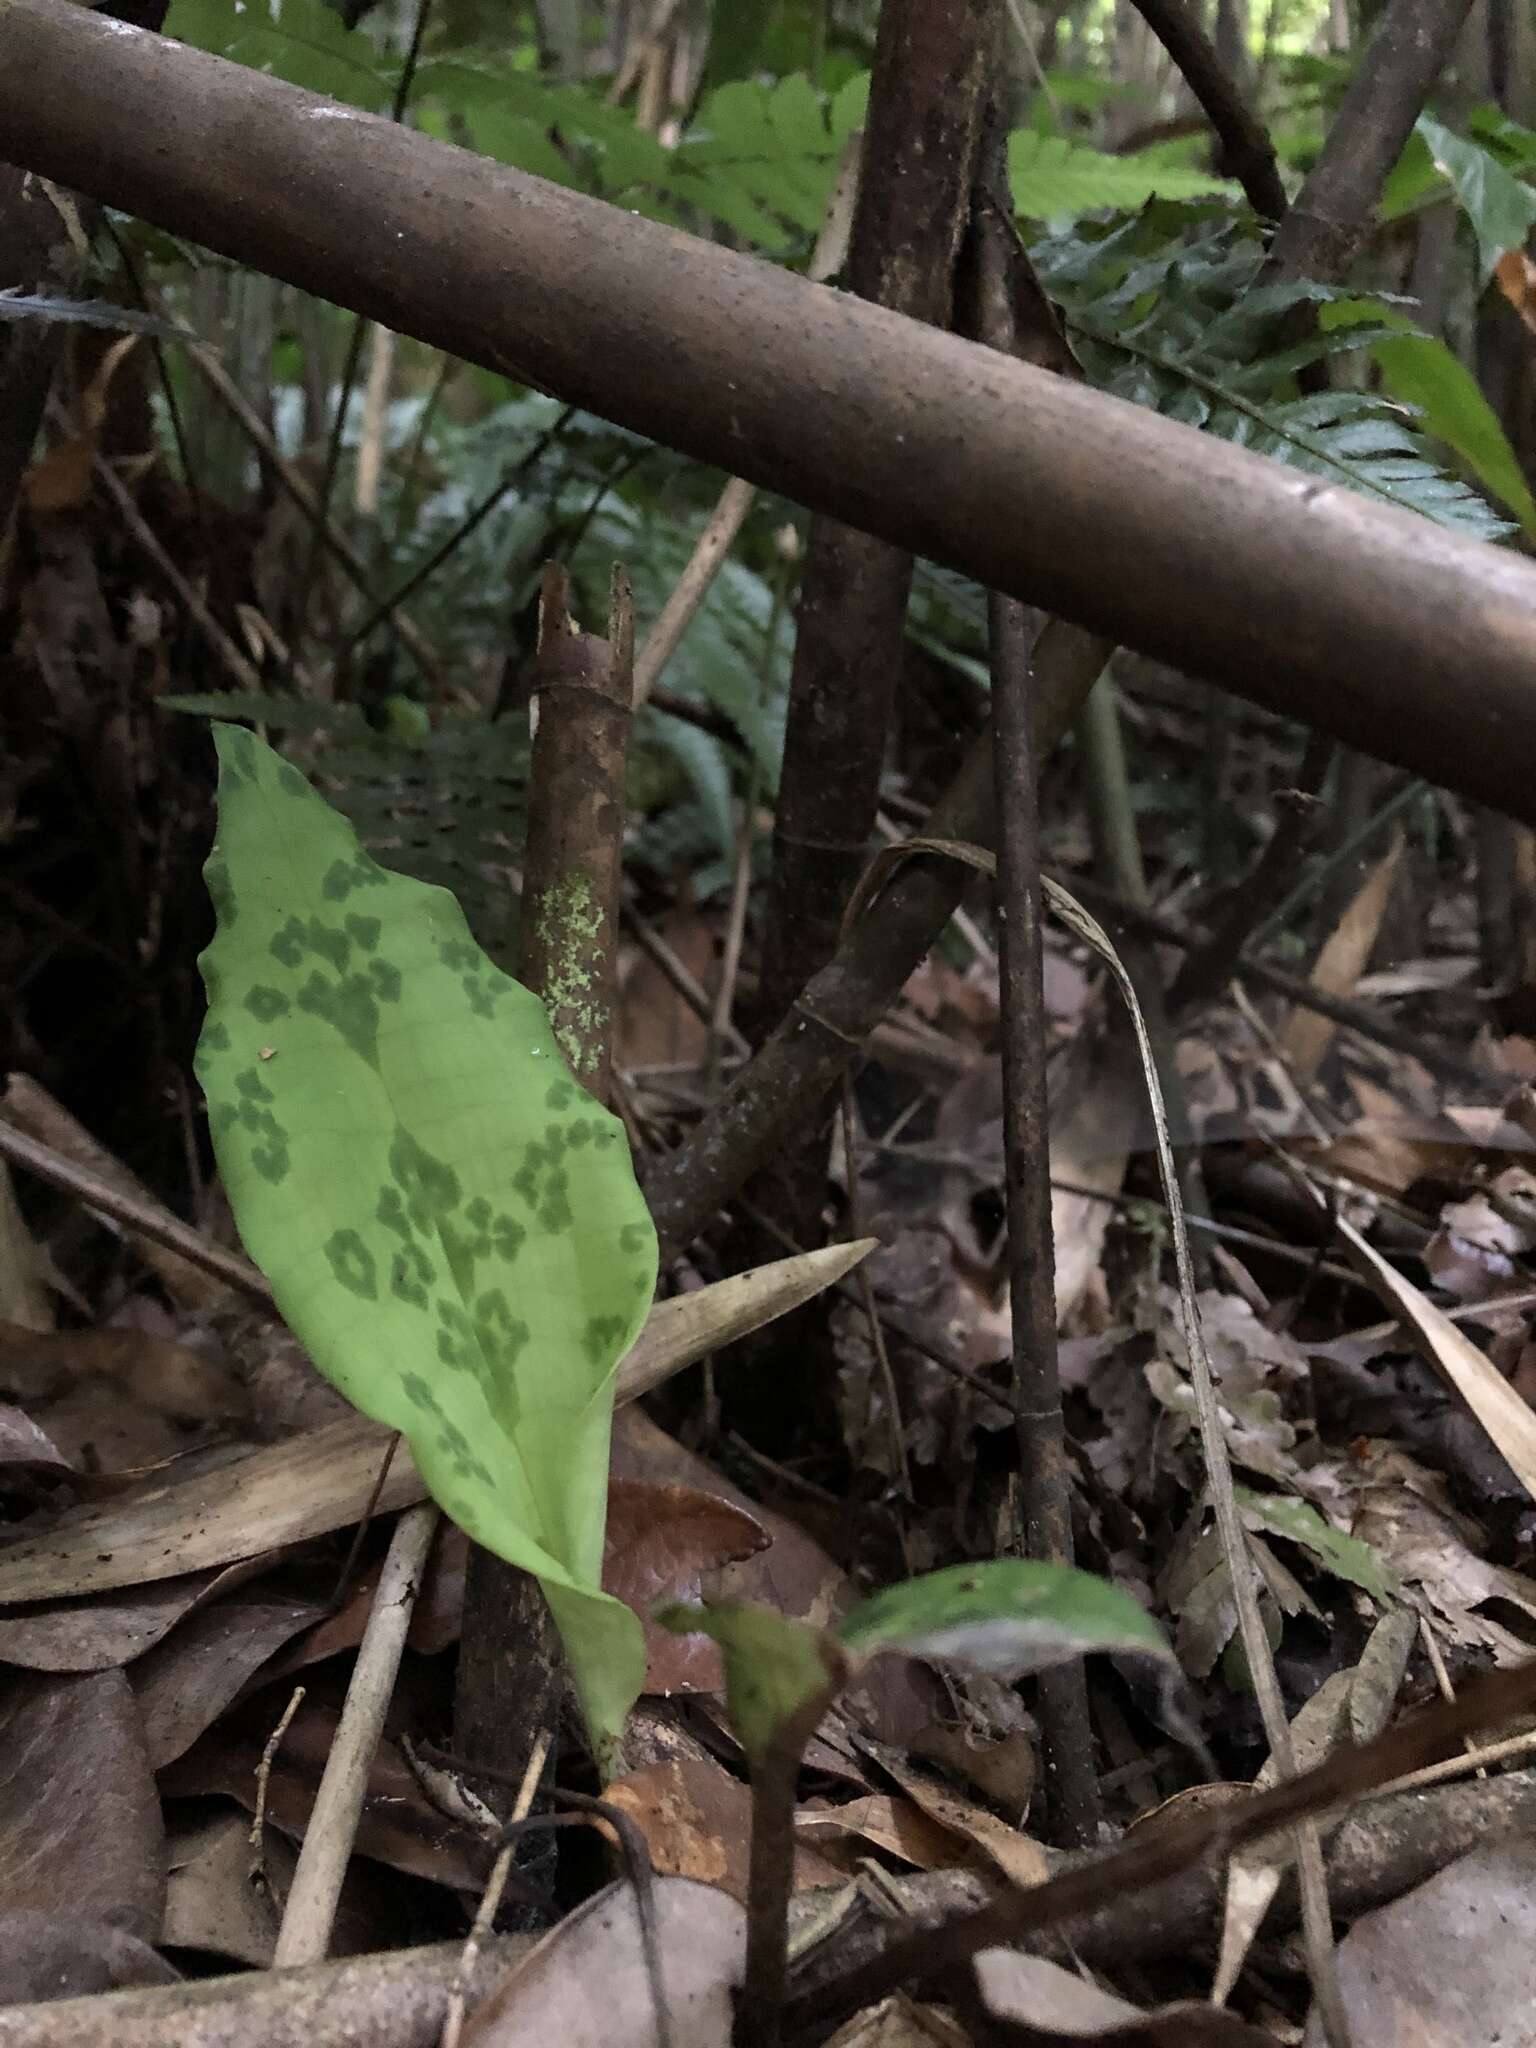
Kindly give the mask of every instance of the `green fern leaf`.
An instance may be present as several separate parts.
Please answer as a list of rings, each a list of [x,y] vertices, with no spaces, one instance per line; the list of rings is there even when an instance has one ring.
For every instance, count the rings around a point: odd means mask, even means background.
[[[1170,198],[1195,198],[1206,194],[1235,192],[1231,183],[1213,174],[1140,155],[1114,156],[1074,144],[1063,137],[1022,128],[1010,136],[1008,148],[1011,189],[1018,212],[1027,218],[1061,223],[1091,212],[1136,210],[1155,194]]]

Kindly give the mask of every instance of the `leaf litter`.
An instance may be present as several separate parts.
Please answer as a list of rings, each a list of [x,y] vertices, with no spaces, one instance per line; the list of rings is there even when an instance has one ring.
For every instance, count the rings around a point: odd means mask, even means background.
[[[380,1569],[376,1530],[343,1580],[347,1545],[383,1468],[388,1433],[337,1412],[292,1339],[263,1317],[187,1305],[130,1263],[96,1328],[52,1327],[70,1244],[34,1243],[12,1218],[14,1287],[0,1342],[0,1483],[12,1538],[0,1556],[7,1768],[0,1887],[13,1999],[34,1998],[65,1949],[52,1989],[81,1995],[194,1967],[264,1968]],[[1329,1028],[1257,1046],[1240,1009],[1220,1010],[1181,1049],[1191,1135],[1250,1237],[1224,1243],[1197,1301],[1235,1493],[1302,1769],[1491,1665],[1516,1666],[1536,1640],[1529,1365],[1532,1221],[1520,1047],[1507,1044],[1508,1101],[1450,1101],[1425,1070]],[[995,978],[936,957],[909,987],[878,1076],[862,1086],[853,1157],[833,1160],[883,1247],[869,1262],[895,1365],[893,1417],[860,1302],[841,1298],[830,1318],[839,1443],[765,1461],[674,1403],[620,1413],[604,1589],[641,1615],[668,1601],[750,1597],[824,1627],[876,1584],[997,1548],[1009,1445]],[[1214,1530],[1180,1305],[1162,1278],[1169,1223],[1145,1172],[1147,1128],[1124,1038],[1107,1017],[1091,952],[1059,932],[1050,941],[1058,1285],[1083,1558],[1171,1625],[1198,1722],[1247,1798],[1277,1777],[1235,1641],[1231,1569]],[[808,1744],[795,1815],[801,1926],[820,1913],[816,1951],[857,1953],[871,1896],[898,1919],[922,1910],[906,1876],[965,1879],[967,1901],[1045,1884],[1063,1865],[1029,1832],[1039,1791],[1033,1722],[1016,1689],[938,1661],[872,1666]],[[606,1788],[650,1848],[676,2040],[726,2040],[747,1893],[750,1798],[711,1643],[646,1627],[647,1740],[673,1745]],[[1029,2040],[1293,2040],[1307,2000],[1288,1935],[1297,1911],[1286,1851],[1230,1862],[1226,2015],[1208,2008],[1210,1917],[1160,1937],[1154,1978],[1116,1982],[1116,1952],[1139,1956],[1136,1897],[1107,1901],[1083,1971],[1017,1949],[983,1951],[966,1994]],[[413,1747],[448,1731],[464,1540],[439,1534],[366,1797],[335,1944],[339,1955],[461,1932],[492,1856],[486,1822]],[[1391,1975],[1429,2040],[1479,2040],[1524,1999],[1518,1933],[1529,1876],[1515,1847],[1457,1848],[1438,1875],[1407,1867],[1381,1837],[1384,1902],[1367,1914],[1343,1867],[1339,1978],[1358,2044],[1398,2042],[1378,1988]],[[598,1890],[472,2011],[465,2040],[656,2039],[632,1895]],[[1165,1698],[1129,1665],[1096,1663],[1090,1690],[1116,1831],[1199,1775]],[[1394,847],[1351,907],[1318,977],[1336,994],[1360,987],[1401,851]],[[966,2010],[897,1993],[847,2021],[838,2040],[965,2040]],[[628,1065],[700,1064],[709,1045],[668,984],[663,1014],[633,1036]],[[1284,1199],[1279,1144],[1334,1204],[1312,1227]],[[670,929],[703,980],[714,956],[709,912],[690,906]],[[373,1508],[383,1518],[421,1498],[420,1478],[397,1451]],[[668,1364],[719,1349],[742,1320],[661,1338]],[[1411,1001],[1454,985],[1427,967],[1375,995]],[[918,1479],[911,1503],[893,1500],[893,1423]],[[266,1756],[298,1682],[311,1690]],[[1473,1433],[1447,1456],[1450,1419]],[[1321,1138],[1301,1106],[1330,1113]]]

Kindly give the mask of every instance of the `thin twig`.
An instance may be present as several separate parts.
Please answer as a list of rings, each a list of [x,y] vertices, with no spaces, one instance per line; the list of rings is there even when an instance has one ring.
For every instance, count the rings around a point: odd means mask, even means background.
[[[1500,1082],[1500,1076],[1456,1054],[1444,1052],[1360,1002],[1328,994],[1302,978],[1245,954],[1232,966],[1232,975],[1331,1019],[1369,1041],[1419,1059],[1442,1076],[1485,1089]],[[1113,921],[1184,950],[1204,943],[1208,934],[1160,912],[1132,903],[1122,894],[1087,877],[1063,877],[1074,894],[1101,907]]]
[[[707,1085],[718,1086],[721,1074],[721,1054],[731,1028],[751,890],[756,817],[760,777],[754,763],[744,795],[722,957],[711,1013],[704,1071]]]
[[[214,1245],[150,1197],[139,1197],[122,1191],[22,1131],[0,1114],[0,1156],[29,1170],[54,1187],[74,1196],[102,1217],[179,1255],[190,1263],[224,1281],[266,1308],[274,1306],[270,1286],[259,1270],[237,1254]]]
[[[1220,167],[1238,179],[1253,210],[1264,222],[1278,222],[1287,210],[1287,197],[1279,173],[1274,142],[1246,96],[1242,84],[1228,73],[1194,9],[1184,0],[1133,0],[1137,10],[1173,60],[1210,123],[1219,143]]]
[[[1297,1822],[1356,1804],[1393,1779],[1420,1768],[1466,1731],[1504,1724],[1536,1703],[1536,1660],[1516,1668],[1487,1674],[1470,1684],[1455,1705],[1430,1708],[1360,1746],[1345,1745],[1303,1776],[1281,1781],[1248,1799],[1169,1816],[1164,1827],[1133,1831],[1116,1850],[1074,1864],[1042,1883],[1025,1889],[1009,1888],[978,1910],[893,1936],[872,1958],[829,1980],[824,1978],[792,1997],[787,2014],[792,2031],[815,2025],[824,2039],[827,2025],[909,1983],[939,1982],[988,1946],[1019,1945],[1041,1930],[1075,1923],[1113,1900],[1138,1896],[1220,1853],[1236,1852],[1295,1826]]]
[[[110,464],[98,454],[92,455],[92,475],[105,489],[135,546],[154,564],[176,595],[186,613],[240,691],[260,694],[263,687],[260,674],[223,630],[203,600],[159,540]]]
[[[328,1950],[334,1918],[365,1798],[369,1771],[381,1737],[421,1579],[440,1515],[430,1501],[401,1515],[385,1559],[341,1715],[307,1827],[273,1955],[274,1968],[321,1961]]]
[[[370,1495],[354,1530],[347,1555],[338,1574],[326,1611],[333,1613],[340,1608],[352,1579],[362,1547],[376,1510],[402,1437],[396,1430],[391,1436]]]
[[[504,1893],[518,1845],[517,1837],[504,1834],[465,1943],[449,1998],[440,2039],[440,2048],[459,2048],[469,1985],[482,1948],[490,1933]],[[546,1728],[537,1736],[507,1820],[515,1824],[524,1821],[530,1812],[550,1751],[551,1735]]]
[[[255,1796],[252,1820],[248,1836],[252,1857],[250,1872],[252,1882],[266,1882],[264,1847],[266,1809],[270,1776],[280,1746],[294,1717],[306,1694],[306,1688],[300,1684],[294,1690],[283,1713],[266,1742],[255,1775]]]
[[[712,1019],[713,1005],[706,990],[651,921],[637,907],[627,890],[621,905],[621,921],[696,1017],[708,1027]],[[743,1033],[728,1020],[720,1034],[728,1051],[738,1056],[750,1055],[750,1047]]]
[[[332,521],[322,518],[318,496],[301,470],[287,459],[214,350],[189,332],[185,350],[187,359],[245,432],[264,466],[311,526],[319,528],[325,547],[365,598],[371,596],[368,564],[345,532]],[[396,607],[385,614],[393,631],[429,681],[441,674],[441,659],[413,619]]]
[[[992,591],[987,598],[998,846],[996,863],[1002,1039],[1004,1158],[1014,1401],[1023,1413],[1018,1429],[1020,1515],[1015,1539],[1020,1555],[1068,1567],[1074,1559],[1070,1480],[1058,1366],[1047,1070],[1048,1026],[1044,999],[1038,770],[1035,748],[1031,634],[1025,607],[1017,600]],[[1040,1673],[1037,1680],[1049,1801],[1056,1829],[1069,1842],[1086,1845],[1096,1838],[1101,1809],[1095,1774],[1092,1730],[1083,1661],[1072,1658]],[[1011,234],[992,207],[980,206],[971,223],[975,273],[974,324],[978,339],[1003,353],[1014,353],[1018,338],[1010,281]],[[1003,133],[994,121],[990,148],[1000,155]]]
[[[326,451],[324,469],[316,496],[318,510],[292,610],[290,675],[296,671],[299,652],[307,629],[307,612],[323,549],[323,531],[328,522],[352,392],[357,378],[368,323],[362,313],[354,315]],[[412,34],[393,93],[389,117],[396,126],[402,125],[416,75],[432,0],[418,0]]]
[[[887,1403],[887,1421],[895,1476],[903,1499],[910,1504],[914,1499],[899,1395],[881,1320],[865,1264],[861,1263],[855,1278]],[[857,1161],[856,1120],[851,1069],[844,1071],[841,1094],[841,1113],[850,1238],[857,1240],[866,1236]]]
[[[636,654],[634,670],[634,707],[643,706],[681,641],[718,574],[756,495],[754,486],[733,478],[726,483],[683,571]]]
[[[1490,1767],[1529,1753],[1536,1748],[1536,1729],[1528,1731],[1491,1745],[1478,1747],[1471,1736],[1464,1736],[1465,1753],[1428,1766],[1384,1785],[1374,1797],[1384,1798],[1397,1793],[1421,1790],[1462,1776],[1470,1772],[1480,1776]]]

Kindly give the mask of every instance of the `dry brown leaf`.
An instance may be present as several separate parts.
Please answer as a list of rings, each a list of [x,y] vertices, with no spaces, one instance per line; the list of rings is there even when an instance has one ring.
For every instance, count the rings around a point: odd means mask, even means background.
[[[164,1841],[160,1808],[131,1692],[122,1671],[80,1675],[26,1675],[7,1684],[0,1708],[0,1908],[106,1920],[148,1942],[158,1937],[165,1902]]]
[[[723,1567],[765,1551],[774,1539],[757,1516],[717,1493],[678,1483],[618,1478],[611,1480],[603,1571],[603,1589],[630,1606],[641,1618],[646,1635],[646,1693],[720,1692],[724,1682],[718,1646],[703,1636],[681,1636],[652,1622],[651,1614],[666,1602],[699,1602],[706,1591],[704,1583]]]
[[[250,1822],[245,1813],[227,1808],[206,1819],[201,1817],[172,1837],[168,1847],[168,1888],[162,1946],[223,1956],[260,1970],[270,1966],[282,1908],[289,1894],[298,1852],[279,1831],[268,1829],[263,1835],[260,1879],[254,1879]],[[328,1948],[333,1957],[367,1954],[413,1938],[410,1895],[389,1872],[355,1858],[348,1871]]]
[[[168,1886],[162,1941],[166,1946],[223,1956],[258,1969],[271,1965],[281,1913],[270,1886],[276,1885],[279,1898],[285,1897],[298,1854],[279,1833],[269,1832],[263,1847],[264,1881],[253,1881],[250,1821],[241,1813],[226,1811],[194,1825],[168,1843]]]
[[[1339,1216],[1335,1225],[1357,1267],[1389,1307],[1401,1316],[1428,1357],[1477,1420],[1527,1492],[1536,1498],[1536,1416],[1474,1343],[1417,1287],[1382,1258],[1346,1220]]]
[[[1367,966],[1380,931],[1403,850],[1403,836],[1397,831],[1386,854],[1374,865],[1321,950],[1310,976],[1313,986],[1323,993],[1342,996],[1351,994]],[[1296,1009],[1282,1032],[1282,1045],[1300,1082],[1312,1081],[1320,1068],[1338,1028],[1334,1021],[1317,1013]]]
[[[901,1993],[851,2018],[828,2042],[825,2048],[967,2048],[971,2038],[949,2015],[923,2005]]]
[[[822,1845],[841,1841],[851,1836],[925,1871],[953,1866],[960,1852],[953,1832],[924,1813],[912,1800],[885,1794],[872,1794],[835,1806],[817,1803],[801,1807],[794,1818],[797,1837],[807,1843]]]
[[[1210,2006],[1183,2002],[1146,2013],[1049,1960],[1004,1949],[983,1950],[975,1959],[976,1984],[988,2012],[1009,2024],[1008,2039],[1023,2048],[1065,2048],[1065,2044],[1093,2041],[1133,2048],[1273,2048],[1273,2036]]]
[[[447,1818],[430,1803],[392,1738],[380,1742],[371,1770],[356,1840],[357,1852],[400,1871],[452,1888],[479,1892],[490,1860],[481,1836],[464,1824]],[[211,1727],[192,1749],[161,1773],[161,1790],[172,1797],[223,1795],[253,1810],[257,1767],[284,1702],[269,1690]],[[317,1701],[305,1701],[288,1726],[268,1777],[266,1812],[268,1821],[295,1839],[303,1836],[323,1768],[335,1738],[337,1711]]]
[[[32,1669],[58,1672],[102,1670],[124,1665],[147,1653],[198,1607],[247,1580],[253,1567],[240,1565],[196,1573],[122,1591],[53,1603],[30,1612],[0,1616],[0,1661]]]
[[[633,1893],[628,1885],[615,1885],[584,1903],[539,1944],[470,2015],[462,2037],[465,2048],[634,2048],[658,2048],[659,2037]],[[672,2048],[730,2048],[733,2016],[732,1991],[741,1982],[745,1953],[745,1916],[741,1906],[721,1891],[683,1879],[663,1877],[654,1886],[662,1981],[670,2015]]]
[[[158,1771],[185,1753],[293,1635],[312,1623],[319,1609],[311,1602],[227,1600],[205,1608],[176,1633],[141,1658],[131,1675],[152,1767]]]
[[[106,1922],[62,1912],[16,1911],[0,1913],[0,2008],[89,1997],[120,1989],[180,1982],[179,1973],[146,1942]]]
[[[1426,1113],[1404,1106],[1395,1096],[1354,1072],[1349,1083],[1360,1105],[1360,1117],[1325,1145],[1298,1139],[1292,1149],[1323,1171],[1335,1174],[1361,1187],[1401,1200],[1422,1184],[1456,1187],[1462,1183],[1477,1153],[1457,1119],[1438,1110]]]
[[[652,1479],[698,1487],[750,1512],[773,1538],[768,1548],[741,1562],[725,1566],[719,1574],[716,1597],[758,1601],[796,1619],[824,1626],[857,1595],[836,1562],[795,1522],[751,1502],[702,1459],[684,1449],[636,1406],[629,1406],[615,1417],[612,1469],[615,1477]],[[904,1743],[932,1719],[940,1693],[929,1672],[912,1660],[887,1657],[873,1661],[844,1695],[842,1706],[885,1742]]]
[[[0,1483],[8,1492],[17,1489],[18,1483],[32,1478],[66,1482],[74,1477],[77,1469],[73,1461],[62,1453],[47,1434],[20,1408],[8,1402],[0,1402]]]
[[[1536,334],[1536,262],[1521,248],[1511,248],[1502,255],[1495,267],[1494,276],[1500,290],[1526,327]]]
[[[429,1656],[459,1640],[469,1544],[464,1532],[445,1518],[439,1523],[413,1609],[406,1642],[410,1648]],[[355,1648],[361,1641],[371,1613],[383,1562],[377,1557],[359,1573],[342,1605],[327,1615],[275,1662],[270,1676],[274,1679]]]
[[[1497,1618],[1500,1605],[1508,1605],[1536,1622],[1536,1581],[1494,1564],[1477,1555],[1451,1515],[1407,1485],[1384,1483],[1363,1488],[1351,1533],[1370,1545],[1410,1592],[1418,1592],[1417,1605],[1430,1607],[1458,1645],[1492,1650],[1499,1663],[1516,1663],[1528,1654],[1528,1644]]]
[[[1513,2048],[1531,2040],[1536,2004],[1536,1843],[1518,1837],[1485,1846],[1453,1863],[1423,1885],[1358,1920],[1337,1949],[1338,1980],[1355,2048]],[[1305,2033],[1306,2048],[1321,2048],[1325,2038],[1315,2012]]]
[[[1013,1729],[997,1741],[976,1739],[966,1727],[934,1722],[910,1744],[911,1754],[939,1764],[949,1770],[968,1779],[990,1804],[1007,1812],[1026,1813],[1034,1793],[1038,1771],[1036,1745],[1031,1732],[1022,1727]]]
[[[0,1159],[0,1320],[39,1332],[54,1327],[49,1285],[56,1271],[51,1258],[30,1232],[17,1202],[8,1162]]]
[[[185,1450],[196,1435],[206,1437],[249,1418],[248,1398],[238,1378],[215,1360],[159,1336],[131,1328],[39,1332],[0,1324],[0,1390],[42,1425],[68,1459],[92,1470],[117,1471],[148,1465]]]
[[[745,1904],[747,1893],[752,1801],[748,1788],[716,1762],[680,1756],[629,1774],[604,1787],[604,1800],[630,1815],[644,1836],[657,1870],[713,1885]],[[794,1888],[803,1889],[836,1883],[843,1874],[810,1846],[796,1847]]]
[[[925,1815],[946,1829],[972,1852],[968,1860],[974,1863],[978,1857],[995,1868],[1019,1888],[1027,1888],[1045,1881],[1050,1873],[1043,1848],[1025,1833],[925,1774],[912,1770],[908,1762],[888,1745],[867,1745],[882,1767]]]

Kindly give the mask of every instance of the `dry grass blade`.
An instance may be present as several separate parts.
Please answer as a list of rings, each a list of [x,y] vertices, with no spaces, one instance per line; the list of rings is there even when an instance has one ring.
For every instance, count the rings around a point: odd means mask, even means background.
[[[364,1515],[391,1432],[360,1415],[181,1477],[153,1475],[134,1491],[65,1512],[49,1531],[0,1550],[0,1601],[36,1601],[147,1583],[261,1553],[342,1528]],[[704,1354],[770,1321],[839,1280],[875,1246],[867,1239],[766,1265],[656,1306],[618,1374],[616,1402],[630,1402]],[[376,1505],[381,1514],[413,1506],[426,1496],[420,1476],[403,1446],[393,1461]]]
[[[1536,1499],[1536,1415],[1487,1357],[1438,1306],[1393,1267],[1342,1217],[1335,1224],[1353,1261],[1365,1279],[1414,1334],[1425,1353],[1473,1414],[1526,1490]]]

